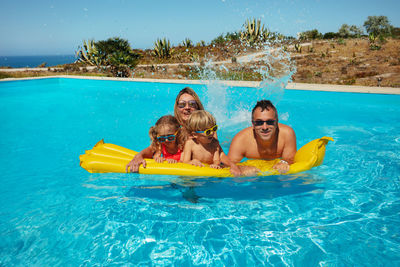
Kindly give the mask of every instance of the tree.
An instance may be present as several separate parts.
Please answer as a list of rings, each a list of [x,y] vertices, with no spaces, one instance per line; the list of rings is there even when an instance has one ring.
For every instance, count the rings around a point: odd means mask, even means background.
[[[352,37],[352,38],[356,37],[360,37],[363,33],[363,30],[355,25],[348,26],[350,25],[346,24],[343,24],[340,28],[337,35],[343,38],[347,38]]]
[[[322,38],[322,34],[316,29],[312,29],[314,30],[311,30],[300,33],[299,38],[301,40],[309,40],[320,39]]]
[[[350,37],[351,33],[350,32],[350,26],[347,24],[341,24],[343,25],[339,28],[338,35],[343,38],[347,38]]]
[[[130,70],[134,68],[138,63],[140,55],[134,52],[133,51],[128,41],[124,39],[118,37],[114,37],[106,40],[99,41],[95,43],[96,47],[98,51],[98,55],[102,62],[108,66],[113,74],[116,76],[128,77],[130,74]]]
[[[389,22],[388,18],[385,16],[368,16],[367,20],[364,23],[364,27],[365,27],[368,34],[372,34],[376,36],[381,35],[390,35],[392,26]]]
[[[358,27],[355,25],[351,25],[349,29],[351,33],[352,37],[356,37],[356,38],[360,37],[363,33],[363,32],[362,28]]]

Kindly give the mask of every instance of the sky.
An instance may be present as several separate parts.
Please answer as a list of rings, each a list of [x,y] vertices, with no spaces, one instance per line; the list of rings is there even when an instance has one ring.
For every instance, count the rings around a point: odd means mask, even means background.
[[[379,1],[363,0],[241,0],[134,0],[0,0],[0,56],[49,55],[73,55],[84,40],[93,39],[97,41],[113,37],[120,37],[128,40],[132,48],[151,49],[157,39],[166,37],[176,46],[186,38],[190,38],[195,43],[203,40],[208,43],[222,33],[239,31],[247,18],[260,18],[264,25],[271,30],[296,37],[297,33],[308,30],[317,29],[321,32],[337,32],[342,24],[356,25],[362,27],[368,16],[387,16],[391,24],[396,27],[400,27],[400,0],[383,0]]]

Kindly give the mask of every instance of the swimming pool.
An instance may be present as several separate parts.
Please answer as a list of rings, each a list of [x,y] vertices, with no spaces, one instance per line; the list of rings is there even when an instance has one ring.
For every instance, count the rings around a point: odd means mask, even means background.
[[[222,179],[216,178],[187,180],[183,177],[130,174],[90,174],[79,167],[79,155],[103,138],[108,142],[139,150],[149,145],[148,128],[161,116],[173,112],[173,102],[177,93],[185,85],[152,83],[51,78],[39,80],[0,82],[0,114],[1,122],[0,145],[1,165],[0,265],[98,266],[102,265],[251,266],[273,265],[316,266],[400,265],[400,259],[400,133],[400,96],[385,95],[278,90],[270,96],[277,104],[281,122],[291,125],[296,133],[299,147],[311,140],[326,135],[336,140],[328,145],[324,165],[297,175]],[[209,88],[203,85],[189,85],[198,92],[203,102],[214,103],[207,108],[216,115],[220,129],[218,134],[225,150],[229,149],[229,142],[236,132],[249,124],[249,111],[257,99],[268,93],[245,87]]]

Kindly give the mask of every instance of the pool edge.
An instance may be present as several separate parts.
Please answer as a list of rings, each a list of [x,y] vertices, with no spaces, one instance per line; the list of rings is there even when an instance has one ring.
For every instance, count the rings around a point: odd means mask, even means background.
[[[365,93],[376,94],[383,94],[400,95],[400,88],[386,87],[370,87],[366,86],[344,85],[321,84],[299,83],[289,82],[285,89],[290,90],[324,91],[331,92]],[[85,76],[63,75],[57,76],[44,76],[38,77],[16,78],[11,78],[1,79],[0,82],[12,81],[29,80],[41,79],[58,78],[78,79],[101,80],[143,82],[167,83],[182,84],[204,84],[209,82],[209,80],[204,81],[196,80],[161,79],[137,78],[126,78],[104,77]],[[253,88],[258,87],[260,82],[254,81],[220,81],[225,85],[239,87],[249,87]]]

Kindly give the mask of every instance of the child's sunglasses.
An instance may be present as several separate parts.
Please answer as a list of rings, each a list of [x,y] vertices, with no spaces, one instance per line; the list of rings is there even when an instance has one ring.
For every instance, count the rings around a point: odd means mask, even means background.
[[[177,103],[178,108],[185,108],[188,103],[189,108],[192,108],[197,109],[198,107],[198,105],[196,101],[195,100],[191,100],[187,101],[182,100]]]
[[[256,120],[252,121],[255,127],[256,126],[260,126],[264,125],[265,122],[268,125],[274,125],[276,121],[277,120],[272,120],[272,119],[270,120],[265,120],[267,121],[260,120]]]
[[[216,132],[218,128],[218,125],[216,125],[212,127],[203,131],[194,131],[197,133],[203,133],[207,136],[208,136],[212,133]]]
[[[173,141],[176,139],[176,135],[178,131],[176,132],[175,133],[170,135],[158,136],[157,138],[158,142],[162,143],[166,141],[172,142]]]

